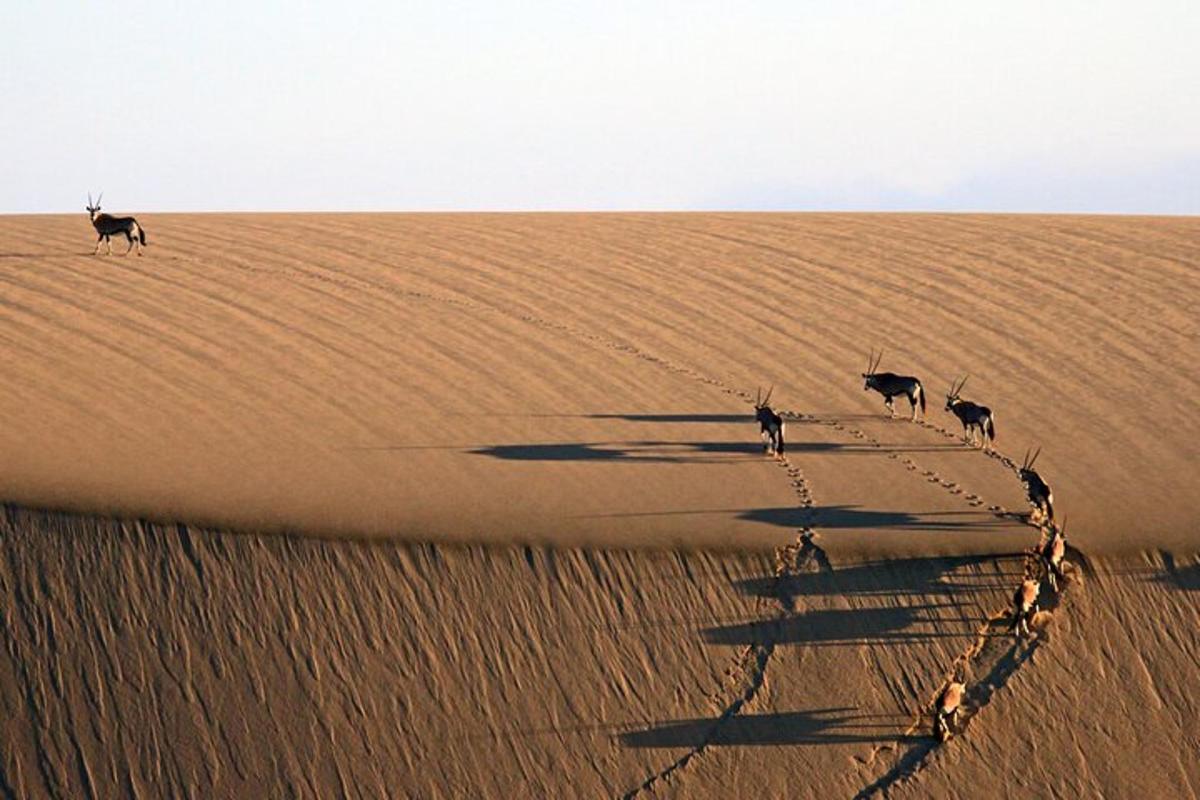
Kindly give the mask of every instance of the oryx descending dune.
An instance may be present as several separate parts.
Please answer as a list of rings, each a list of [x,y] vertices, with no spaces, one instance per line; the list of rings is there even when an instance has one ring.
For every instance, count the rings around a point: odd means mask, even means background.
[[[127,255],[136,243],[138,256],[142,255],[142,248],[146,243],[146,237],[143,229],[134,217],[117,217],[101,212],[100,201],[103,195],[102,191],[94,204],[89,193],[88,197],[88,204],[86,209],[89,213],[91,221],[98,234],[96,246],[92,255],[98,254],[102,242],[107,245],[107,254],[112,254],[111,241],[111,236],[115,234],[123,234],[129,243],[127,249],[123,255]]]
[[[969,375],[957,383],[953,383],[946,397],[945,410],[954,414],[963,426],[964,441],[976,446],[976,430],[981,440],[980,445],[983,449],[991,449],[996,437],[994,415],[989,408],[961,398],[960,394],[968,379]]]
[[[882,349],[876,358],[873,351],[869,357],[867,371],[861,375],[865,379],[864,390],[873,389],[884,396],[886,406],[891,416],[895,418],[895,412],[893,398],[900,395],[906,395],[912,407],[912,420],[916,422],[918,403],[923,415],[926,408],[925,394],[921,383],[917,378],[910,376],[901,376],[893,373],[876,371],[882,358]]]
[[[1028,449],[1019,472],[1020,479],[1026,486],[1028,499],[1034,510],[1030,518],[1041,521],[1054,521],[1053,496],[1051,488],[1033,467],[1040,453],[1040,446],[1031,458]]]
[[[948,740],[952,734],[957,723],[965,692],[965,684],[957,679],[947,685],[939,697],[935,708],[933,730],[935,738],[942,742]]]
[[[782,417],[771,409],[768,405],[773,391],[773,385],[764,398],[759,388],[755,404],[755,417],[760,426],[760,434],[764,442],[766,452],[771,455],[782,456],[785,448],[784,435],[785,427]]]
[[[1064,571],[1066,544],[1065,534],[1066,526],[1065,520],[1061,527],[1056,527],[1051,524],[1049,535],[1039,549],[1039,555],[1041,559],[1044,572],[1052,589],[1057,592],[1059,587],[1059,583],[1064,577]]]
[[[1028,636],[1030,631],[1029,625],[1038,610],[1038,600],[1040,585],[1038,581],[1031,579],[1025,579],[1015,592],[1013,598],[1013,613],[1014,619],[1012,631],[1018,639],[1023,635]]]

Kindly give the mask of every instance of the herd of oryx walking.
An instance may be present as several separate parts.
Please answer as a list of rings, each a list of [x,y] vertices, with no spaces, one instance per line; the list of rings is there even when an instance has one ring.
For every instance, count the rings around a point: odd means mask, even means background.
[[[1011,632],[1019,639],[1030,635],[1030,625],[1038,611],[1043,583],[1057,594],[1064,577],[1066,547],[1065,524],[1056,523],[1051,487],[1034,468],[1040,449],[1028,452],[1017,472],[1025,487],[1032,510],[1028,520],[1042,531],[1039,544],[1032,550],[1034,569],[1026,568],[1024,578],[1012,596]],[[891,417],[896,417],[895,398],[904,395],[911,406],[911,420],[915,422],[926,413],[927,401],[925,388],[917,377],[879,371],[883,350],[876,354],[871,350],[864,374],[864,391],[873,390],[881,394]],[[964,443],[992,451],[996,438],[995,415],[990,408],[962,397],[969,375],[950,384],[944,410],[954,415],[962,425]],[[123,235],[127,242],[126,256],[136,246],[139,257],[146,242],[146,232],[133,216],[111,216],[101,211],[102,192],[94,202],[89,192],[86,209],[98,236],[93,254],[98,254],[103,243],[112,254],[112,235]],[[946,684],[933,707],[933,735],[940,741],[945,741],[955,732],[967,692],[962,674],[956,670],[955,677]],[[755,413],[766,452],[781,458],[786,450],[784,418],[769,406],[773,389],[763,395],[760,389],[754,403]]]
[[[1041,532],[1039,543],[1032,551],[1034,567],[1025,569],[1023,579],[1013,593],[1010,630],[1019,639],[1030,635],[1030,626],[1039,609],[1039,601],[1044,583],[1056,594],[1064,577],[1066,547],[1065,524],[1056,523],[1051,488],[1034,467],[1040,451],[1027,450],[1023,461],[1017,472],[1024,485],[1032,510],[1028,518]],[[905,395],[911,406],[911,420],[915,422],[926,410],[926,393],[921,381],[916,377],[878,371],[883,353],[876,355],[873,350],[868,358],[867,371],[862,374],[865,390],[874,390],[881,394],[891,417],[895,418],[894,398]],[[969,375],[951,383],[944,410],[954,415],[962,425],[964,443],[990,451],[996,439],[995,416],[990,408],[962,398],[961,394]],[[954,677],[944,688],[933,707],[933,735],[940,741],[945,741],[956,731],[967,690],[961,671],[957,670]],[[783,418],[770,407],[771,388],[764,397],[760,389],[755,401],[755,414],[766,453],[779,457],[785,453],[785,426]]]

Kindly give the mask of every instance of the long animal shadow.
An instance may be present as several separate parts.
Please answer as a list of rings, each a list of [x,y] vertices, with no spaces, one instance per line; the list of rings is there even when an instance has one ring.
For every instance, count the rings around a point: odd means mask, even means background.
[[[1154,580],[1185,591],[1200,591],[1200,562],[1181,567],[1177,566],[1174,555],[1165,552],[1163,556],[1165,572],[1155,576]]]
[[[763,449],[761,445],[751,442],[688,442],[633,441],[629,442],[589,442],[492,445],[469,450],[469,454],[486,456],[509,461],[593,461],[655,463],[730,463],[728,458],[712,458],[708,456],[760,455]]]
[[[643,730],[621,733],[618,738],[622,745],[633,748],[692,748],[703,746],[821,745],[826,744],[905,742],[917,738],[904,733],[906,720],[898,716],[853,713],[858,709],[847,707],[757,715],[737,715],[726,719],[702,718],[665,721]]]
[[[809,527],[819,530],[858,529],[873,529],[918,532],[965,532],[990,530],[1011,524],[989,512],[964,510],[957,511],[906,512],[864,509],[857,506],[833,505],[808,507],[792,506],[748,509],[726,508],[707,508],[636,512],[619,512],[586,515],[587,518],[632,518],[678,516],[732,515],[738,519],[792,529]]]
[[[502,460],[521,461],[592,461],[666,463],[711,463],[717,459],[704,458],[711,455],[734,455],[761,456],[764,450],[763,445],[751,439],[739,441],[668,441],[580,442],[512,444],[482,446],[467,450],[470,454],[488,456]],[[846,452],[879,453],[881,449],[833,443],[800,443],[788,445],[790,452]]]
[[[715,413],[662,413],[652,414],[594,413],[590,414],[574,415],[580,418],[606,420],[618,420],[634,422],[665,423],[716,423],[725,424],[750,423],[754,421],[754,415],[750,413],[735,414]]]
[[[879,595],[889,597],[901,595],[924,596],[934,594],[954,594],[992,591],[1022,578],[1022,552],[1007,554],[988,554],[957,556],[902,558],[870,561],[840,567],[832,572],[803,573],[781,578],[766,576],[738,581],[735,585],[743,594],[760,597],[864,596]],[[1013,563],[999,571],[992,571],[986,576],[955,575],[964,568],[980,564],[1006,561]]]
[[[886,529],[931,532],[947,531],[956,532],[1002,527],[1007,524],[989,512],[967,511],[944,511],[914,512],[866,509],[855,505],[825,505],[809,509],[790,507],[752,509],[738,514],[739,519],[792,528],[807,525],[816,529]]]
[[[945,617],[939,614],[939,610],[959,608],[964,604],[951,602],[900,607],[883,607],[852,609],[821,609],[777,619],[760,620],[708,628],[701,631],[702,640],[711,644],[737,645],[768,641],[778,644],[802,644],[810,646],[852,646],[875,644],[905,644],[941,639],[974,639],[974,630],[962,628],[962,623],[979,623],[984,619],[959,616]],[[956,632],[939,629],[955,624],[961,629]]]

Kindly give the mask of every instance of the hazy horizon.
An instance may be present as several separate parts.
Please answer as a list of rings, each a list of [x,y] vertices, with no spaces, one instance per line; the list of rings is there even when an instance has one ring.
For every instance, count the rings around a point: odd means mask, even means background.
[[[1183,2],[1012,4],[1001,8],[940,2],[911,7],[899,3],[765,2],[734,11],[719,3],[599,4],[360,3],[308,8],[276,3],[248,8],[216,1],[198,9],[52,2],[12,9],[0,39],[8,87],[0,127],[8,157],[0,194],[0,213],[81,211],[88,192],[105,192],[105,207],[117,211],[253,211],[768,210],[1200,213],[1200,105],[1193,100],[1200,81],[1200,8]]]

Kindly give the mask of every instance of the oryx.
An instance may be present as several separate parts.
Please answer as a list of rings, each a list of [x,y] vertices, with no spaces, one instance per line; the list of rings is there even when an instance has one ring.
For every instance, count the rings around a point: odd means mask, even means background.
[[[1013,598],[1013,611],[1014,619],[1012,630],[1017,638],[1029,634],[1029,624],[1038,610],[1038,597],[1041,583],[1032,579],[1025,579],[1015,592]]]
[[[1039,554],[1046,577],[1052,589],[1057,593],[1059,584],[1064,577],[1064,568],[1066,547],[1065,538],[1066,523],[1065,519],[1061,527],[1051,526],[1051,533],[1039,549]]]
[[[133,248],[136,242],[138,255],[142,255],[142,248],[146,243],[145,232],[134,217],[117,217],[101,212],[100,202],[103,192],[93,204],[90,193],[88,195],[88,204],[86,209],[89,213],[91,221],[98,234],[98,238],[93,255],[98,253],[102,242],[107,245],[107,254],[111,255],[112,251],[110,236],[117,234],[123,234],[127,240],[128,246],[124,256]]]
[[[755,419],[760,425],[760,434],[764,442],[765,451],[769,454],[782,456],[785,449],[784,432],[785,428],[783,418],[773,411],[768,405],[773,389],[773,385],[768,391],[764,398],[759,387],[755,403]]]
[[[981,446],[985,449],[989,449],[996,439],[994,415],[989,408],[961,398],[960,394],[968,379],[969,375],[957,383],[952,383],[946,398],[945,410],[954,414],[963,426],[964,440],[973,445],[976,445],[976,429],[982,440]]]
[[[1026,485],[1028,499],[1034,510],[1039,516],[1041,520],[1052,522],[1054,518],[1053,501],[1053,495],[1050,487],[1033,468],[1041,449],[1040,446],[1031,459],[1028,448],[1019,471],[1020,478]]]
[[[912,407],[912,420],[916,422],[918,402],[923,415],[926,407],[926,400],[921,382],[915,377],[898,375],[888,372],[876,372],[883,355],[882,349],[876,359],[873,349],[868,362],[868,370],[861,375],[865,379],[864,390],[873,389],[884,396],[886,405],[891,416],[895,417],[893,398],[900,395],[906,395]]]
[[[957,726],[958,717],[965,694],[965,683],[954,680],[945,687],[935,704],[933,730],[934,737],[942,742],[948,740],[953,732],[953,728]]]

